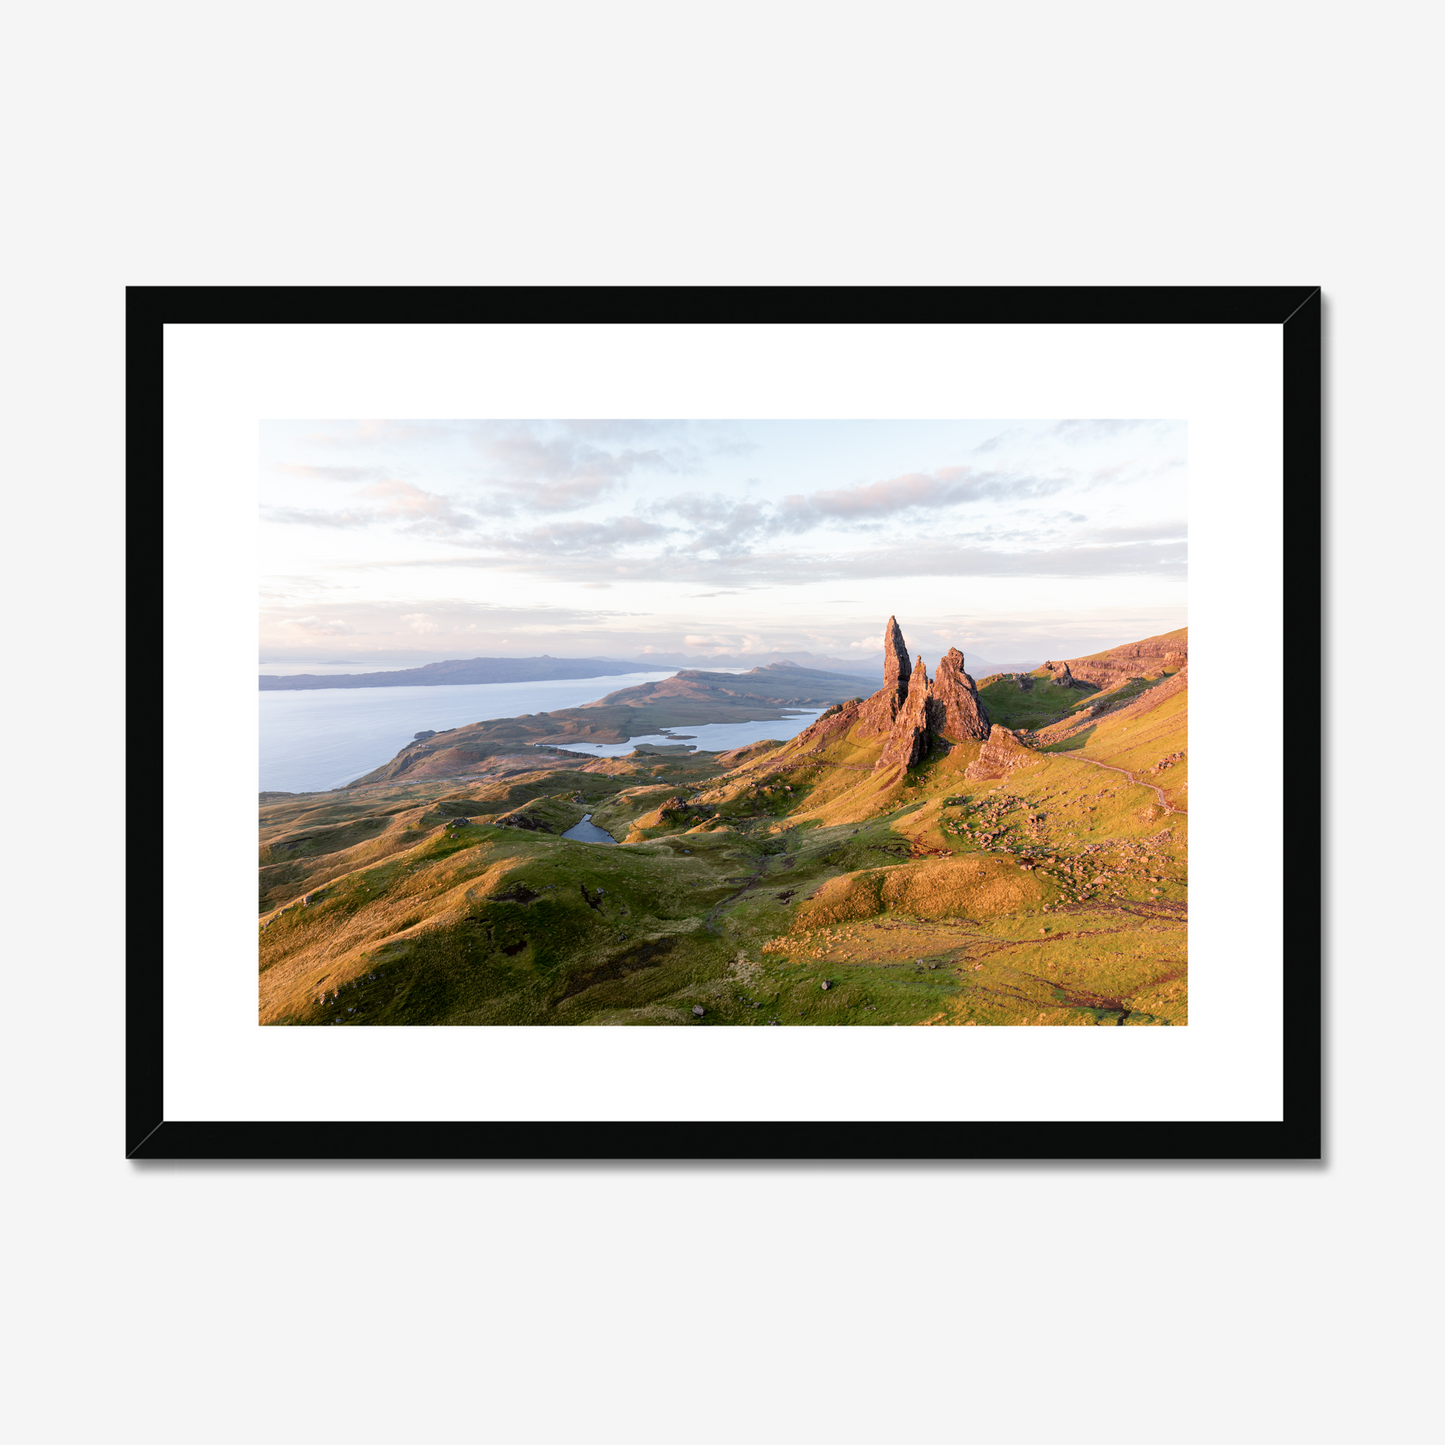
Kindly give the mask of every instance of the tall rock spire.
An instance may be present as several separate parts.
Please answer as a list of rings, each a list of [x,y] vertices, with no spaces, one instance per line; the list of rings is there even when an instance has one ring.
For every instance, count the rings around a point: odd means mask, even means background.
[[[1005,730],[991,729],[989,716],[973,678],[966,673],[964,655],[954,646],[941,660],[931,683],[921,655],[910,668],[906,644],[895,617],[889,617],[884,636],[884,685],[856,709],[856,724],[847,724],[850,735],[858,740],[881,736],[887,739],[873,772],[889,783],[928,757],[936,742],[992,742],[1002,749],[1007,741],[1021,757],[1028,754]],[[842,713],[837,726],[845,726]]]
[[[911,671],[906,643],[895,617],[890,617],[884,631],[884,684],[880,690],[867,699],[860,710],[858,737],[866,737],[890,732],[909,693]]]
[[[909,654],[903,635],[895,617],[890,616],[884,632],[884,682],[885,690],[891,687],[896,690],[899,703],[903,703],[909,691],[912,670],[909,663]]]
[[[974,680],[965,672],[965,656],[954,646],[940,662],[933,682],[930,723],[934,731],[950,741],[979,740],[987,739],[991,729],[986,708],[978,695]]]

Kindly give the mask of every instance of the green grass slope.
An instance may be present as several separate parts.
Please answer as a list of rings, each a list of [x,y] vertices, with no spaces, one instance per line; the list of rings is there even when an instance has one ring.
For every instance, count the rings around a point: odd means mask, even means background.
[[[902,777],[874,774],[884,741],[858,738],[845,709],[785,744],[759,744],[722,756],[637,757],[461,785],[454,779],[393,779],[361,789],[268,802],[261,810],[260,1021],[295,1026],[457,1025],[766,1026],[1177,1026],[1187,1023],[1187,672],[1160,675],[1086,693],[1035,682],[1040,699],[1038,747],[1009,750],[1006,767],[978,777],[979,743],[942,746]],[[560,835],[587,812],[617,845],[577,843]]]

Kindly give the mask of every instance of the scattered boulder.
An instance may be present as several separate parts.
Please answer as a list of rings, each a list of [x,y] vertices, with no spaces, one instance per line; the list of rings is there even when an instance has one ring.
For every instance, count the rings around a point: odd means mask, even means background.
[[[520,811],[507,814],[495,820],[496,826],[535,831],[551,831],[546,824],[530,814]]]
[[[705,1009],[699,1005],[694,1005],[692,1008],[693,1015],[697,1017],[703,1017],[705,1013]]]
[[[521,882],[515,882],[507,890],[491,895],[492,901],[503,901],[514,902],[525,905],[538,898],[542,895]]]

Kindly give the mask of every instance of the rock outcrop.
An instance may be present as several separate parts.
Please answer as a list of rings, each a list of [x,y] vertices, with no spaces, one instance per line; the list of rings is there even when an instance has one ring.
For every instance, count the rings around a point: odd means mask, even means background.
[[[1035,755],[1022,745],[1011,730],[999,725],[993,725],[978,759],[970,763],[964,773],[965,779],[982,780],[1006,777],[1013,770],[1034,760]]]
[[[884,686],[861,703],[844,705],[839,711],[821,719],[801,737],[813,744],[847,730],[859,740],[882,735],[887,739],[873,773],[899,775],[927,757],[936,742],[984,741],[990,734],[989,718],[974,681],[965,670],[965,657],[955,646],[941,659],[935,677],[930,681],[921,655],[909,669],[905,641],[895,618],[889,618],[884,634],[885,676]]]
[[[827,710],[818,720],[798,736],[796,744],[812,747],[822,746],[831,740],[848,732],[858,722],[864,699],[835,705]]]
[[[929,682],[923,660],[920,655],[912,672],[906,694],[882,754],[874,769],[875,773],[895,771],[900,773],[923,759],[930,749],[930,715],[932,711]]]
[[[932,692],[931,725],[938,735],[950,741],[980,740],[988,738],[990,725],[986,709],[979,697],[973,678],[965,672],[965,657],[956,647],[950,649],[940,662],[933,683]]]
[[[1054,685],[1067,688],[1073,688],[1078,686],[1067,662],[1046,662],[1045,666],[1049,671],[1051,675],[1050,679]]]
[[[1044,745],[1059,743],[1092,727],[1099,717],[1107,715],[1113,718],[1136,717],[1151,711],[1188,688],[1188,669],[1186,663],[1177,673],[1156,683],[1143,692],[1131,698],[1119,698],[1108,695],[1088,709],[1076,712],[1040,731],[1038,740]]]
[[[1085,657],[1075,658],[1064,664],[1049,664],[1069,668],[1074,682],[1105,688],[1115,685],[1130,676],[1153,675],[1186,667],[1188,659],[1188,632],[1186,628],[1117,647]]]

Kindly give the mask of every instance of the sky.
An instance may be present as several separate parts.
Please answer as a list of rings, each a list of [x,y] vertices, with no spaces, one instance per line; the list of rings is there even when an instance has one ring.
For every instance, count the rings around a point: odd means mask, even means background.
[[[265,421],[260,440],[261,662],[404,664],[467,656],[602,656],[645,659],[651,652],[747,656],[794,650],[864,662],[881,658],[882,625],[896,614],[911,648],[933,661],[950,646],[1002,664],[1078,655],[1186,625],[1186,423],[1177,420],[825,420],[821,421],[541,420]]]

